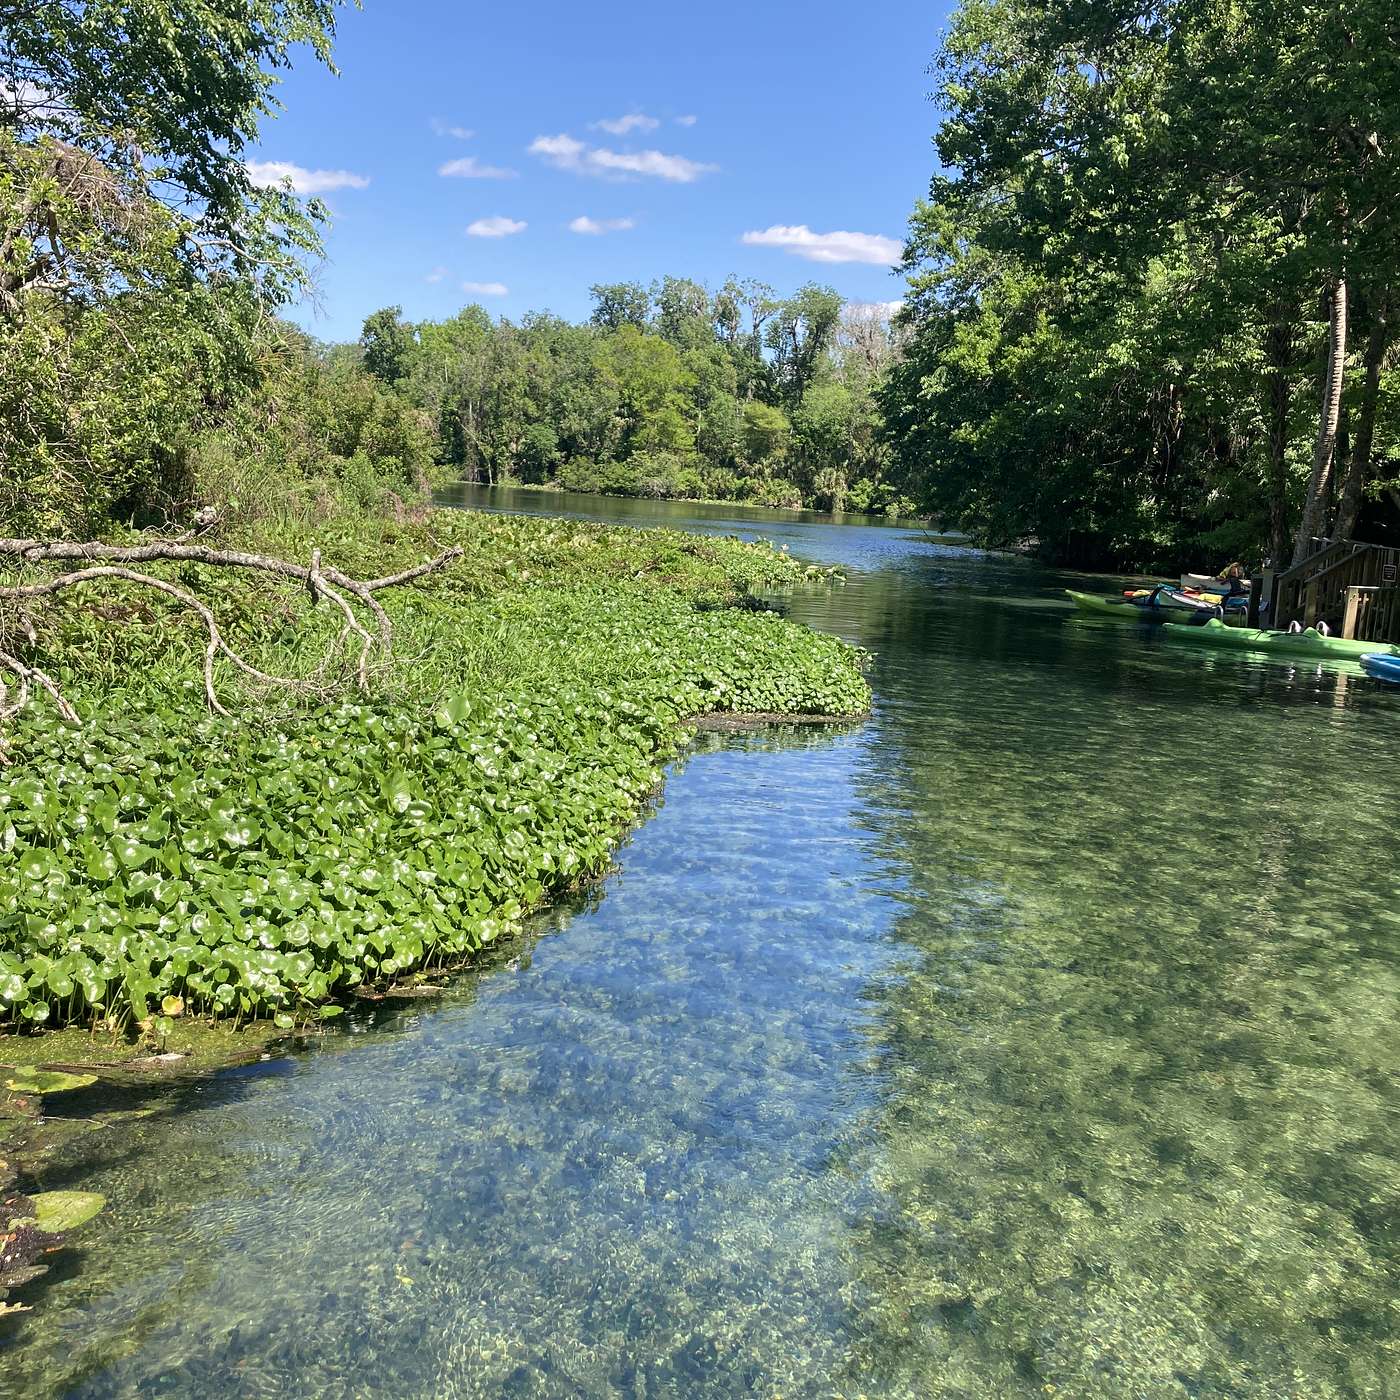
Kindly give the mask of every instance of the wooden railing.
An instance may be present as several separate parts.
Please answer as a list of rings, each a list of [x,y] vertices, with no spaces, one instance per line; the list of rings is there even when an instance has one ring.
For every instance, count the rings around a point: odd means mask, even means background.
[[[1344,610],[1342,634],[1345,638],[1376,642],[1400,642],[1400,586],[1382,587],[1352,586],[1347,591]]]
[[[1322,547],[1298,565],[1277,576],[1274,582],[1270,626],[1284,628],[1295,622],[1308,627],[1322,620],[1336,632],[1346,633],[1349,599],[1352,588],[1382,591],[1400,585],[1400,550],[1352,541],[1318,542]],[[1362,611],[1371,611],[1371,604],[1356,603],[1353,620],[1358,625]],[[1367,635],[1366,640],[1392,640],[1391,636]],[[1383,608],[1378,617],[1390,617],[1389,611]]]

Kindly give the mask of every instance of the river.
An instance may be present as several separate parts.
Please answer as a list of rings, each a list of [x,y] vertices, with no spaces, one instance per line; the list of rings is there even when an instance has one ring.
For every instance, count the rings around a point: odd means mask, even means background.
[[[1084,581],[900,527],[783,513],[464,488],[456,503],[768,536],[806,558],[848,565],[848,585],[793,596],[790,614],[872,650],[873,717],[833,732],[785,728],[705,739],[672,770],[660,807],[630,838],[603,888],[549,914],[438,1000],[362,1018],[317,1046],[142,1102],[154,1112],[119,1132],[89,1133],[53,1181],[107,1192],[111,1204],[66,1255],[33,1318],[0,1335],[0,1394],[12,1396],[1381,1397],[1400,1393],[1400,696],[1353,675],[1173,648],[1149,630],[1071,615],[1059,591]]]

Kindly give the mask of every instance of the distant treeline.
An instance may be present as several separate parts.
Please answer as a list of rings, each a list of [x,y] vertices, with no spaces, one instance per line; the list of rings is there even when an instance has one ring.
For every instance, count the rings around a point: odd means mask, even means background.
[[[594,286],[592,318],[581,326],[544,313],[494,323],[480,306],[470,306],[448,321],[409,323],[394,306],[368,317],[358,346],[364,368],[386,388],[429,416],[439,463],[481,482],[555,483],[569,489],[651,497],[694,497],[861,511],[898,509],[898,496],[890,486],[876,395],[894,359],[894,336],[882,308],[845,305],[833,289],[810,284],[784,300],[763,284],[730,280],[716,293],[689,279],[668,276],[647,289],[636,282]]]

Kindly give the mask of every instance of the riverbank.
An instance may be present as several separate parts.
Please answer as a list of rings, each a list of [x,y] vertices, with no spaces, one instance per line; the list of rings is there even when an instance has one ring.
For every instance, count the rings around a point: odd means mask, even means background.
[[[831,510],[801,501],[794,503],[729,497],[680,495],[650,496],[643,493],[568,485],[562,481],[530,482],[511,479],[493,483],[462,481],[460,485],[536,493],[544,497],[573,495],[594,496],[606,499],[646,502],[662,501],[678,505],[702,505],[744,510],[786,512],[806,515],[829,516],[844,523],[896,523],[914,527],[929,526],[929,518],[917,514],[910,502],[904,501],[905,510],[896,508],[899,503],[881,511]]]
[[[311,706],[221,676],[232,716],[210,715],[203,703],[198,620],[148,604],[138,591],[86,596],[41,624],[40,664],[60,679],[82,722],[67,726],[36,701],[8,733],[14,762],[0,774],[0,836],[9,854],[0,882],[0,1028],[25,1031],[67,1023],[160,1040],[181,1017],[271,1018],[278,1029],[337,1015],[355,992],[457,964],[512,931],[527,911],[598,876],[685,739],[689,717],[714,713],[858,715],[870,698],[853,649],[754,607],[755,595],[829,578],[769,547],[665,532],[437,510],[408,520],[344,519],[308,538],[285,532],[223,543],[304,559],[318,546],[326,562],[359,577],[389,574],[449,548],[463,551],[453,565],[381,596],[395,631],[394,661],[374,674],[368,696],[347,687]],[[307,616],[304,590],[221,576],[195,563],[168,572],[209,597],[250,663],[270,673],[310,675],[339,623],[324,605]]]

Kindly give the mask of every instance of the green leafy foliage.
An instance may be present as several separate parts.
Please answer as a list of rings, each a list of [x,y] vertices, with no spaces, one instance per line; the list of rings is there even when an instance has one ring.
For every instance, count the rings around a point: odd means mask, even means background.
[[[288,252],[315,247],[314,235],[299,201],[286,192],[253,189],[243,160],[263,118],[278,108],[273,89],[298,48],[328,65],[339,0],[222,0],[217,4],[130,4],[120,0],[87,0],[81,4],[4,5],[0,10],[0,66],[7,75],[2,123],[28,141],[36,136],[59,137],[69,149],[85,151],[110,170],[129,164],[136,151],[173,209],[183,210],[191,232],[218,239],[224,266],[264,283],[276,299],[303,276]],[[202,270],[208,263],[208,242],[191,242],[184,251],[191,268]],[[59,239],[51,251],[62,258],[68,241]]]
[[[267,530],[277,519],[319,523],[345,506],[375,509],[387,505],[390,495],[411,500],[437,479],[431,418],[371,373],[354,357],[322,348],[291,325],[278,324],[259,333],[253,377],[245,390],[205,422],[186,450],[187,469],[180,496],[171,503],[178,509],[197,503],[214,506],[225,521]]]
[[[29,1199],[35,1209],[36,1228],[43,1234],[60,1234],[79,1228],[97,1215],[107,1203],[105,1197],[97,1193],[74,1191],[52,1191],[32,1195]]]
[[[235,720],[201,716],[191,686],[199,664],[189,633],[169,631],[144,648],[140,680],[121,694],[75,694],[86,723],[71,729],[35,713],[12,736],[17,761],[0,779],[0,1023],[31,1028],[70,1020],[140,1022],[174,1014],[298,1017],[362,984],[461,959],[504,935],[551,894],[606,869],[617,834],[635,818],[683,739],[685,718],[713,711],[848,714],[865,710],[869,695],[850,648],[765,612],[722,607],[752,586],[792,584],[808,572],[772,549],[690,536],[442,513],[422,529],[360,523],[341,556],[413,557],[431,537],[463,541],[469,558],[393,602],[403,665],[371,703],[339,703],[276,717],[263,708]],[[64,655],[144,644],[92,620],[48,636],[49,664],[65,675]],[[283,644],[276,626],[252,624],[249,646],[264,656]]]
[[[942,166],[910,221],[905,357],[876,392],[894,464],[889,477],[926,509],[989,544],[1033,542],[1047,558],[1094,566],[1199,568],[1239,556],[1286,560],[1292,534],[1353,534],[1363,495],[1372,502],[1360,536],[1373,539],[1400,524],[1382,489],[1395,475],[1395,423],[1387,420],[1400,186],[1400,78],[1391,5],[1372,0],[1317,7],[1300,1],[1046,7],[1023,0],[969,0],[958,9],[935,63],[945,118],[936,137]],[[1352,338],[1341,357],[1342,402],[1331,445],[1320,446],[1318,409],[1327,375],[1328,296],[1349,286]]]
[[[272,88],[298,46],[327,63],[339,0],[231,0],[217,4],[133,4],[90,0],[82,4],[0,5],[0,295],[0,518],[10,530],[37,535],[98,532],[110,520],[153,516],[187,503],[193,492],[190,447],[254,387],[269,314],[306,286],[302,256],[318,249],[319,204],[304,204],[289,190],[256,187],[244,159],[261,119],[277,107]]]
[[[633,283],[594,286],[595,311],[588,325],[572,325],[548,314],[495,323],[477,306],[445,322],[406,323],[397,307],[383,308],[366,318],[359,346],[367,370],[438,424],[439,461],[460,474],[488,482],[512,481],[621,495],[726,499],[841,509],[854,499],[895,513],[903,503],[893,490],[880,491],[889,467],[874,396],[897,351],[887,316],[878,308],[844,306],[833,289],[809,285],[783,300],[765,288],[728,283],[717,295],[690,279],[664,277],[649,290]]]

